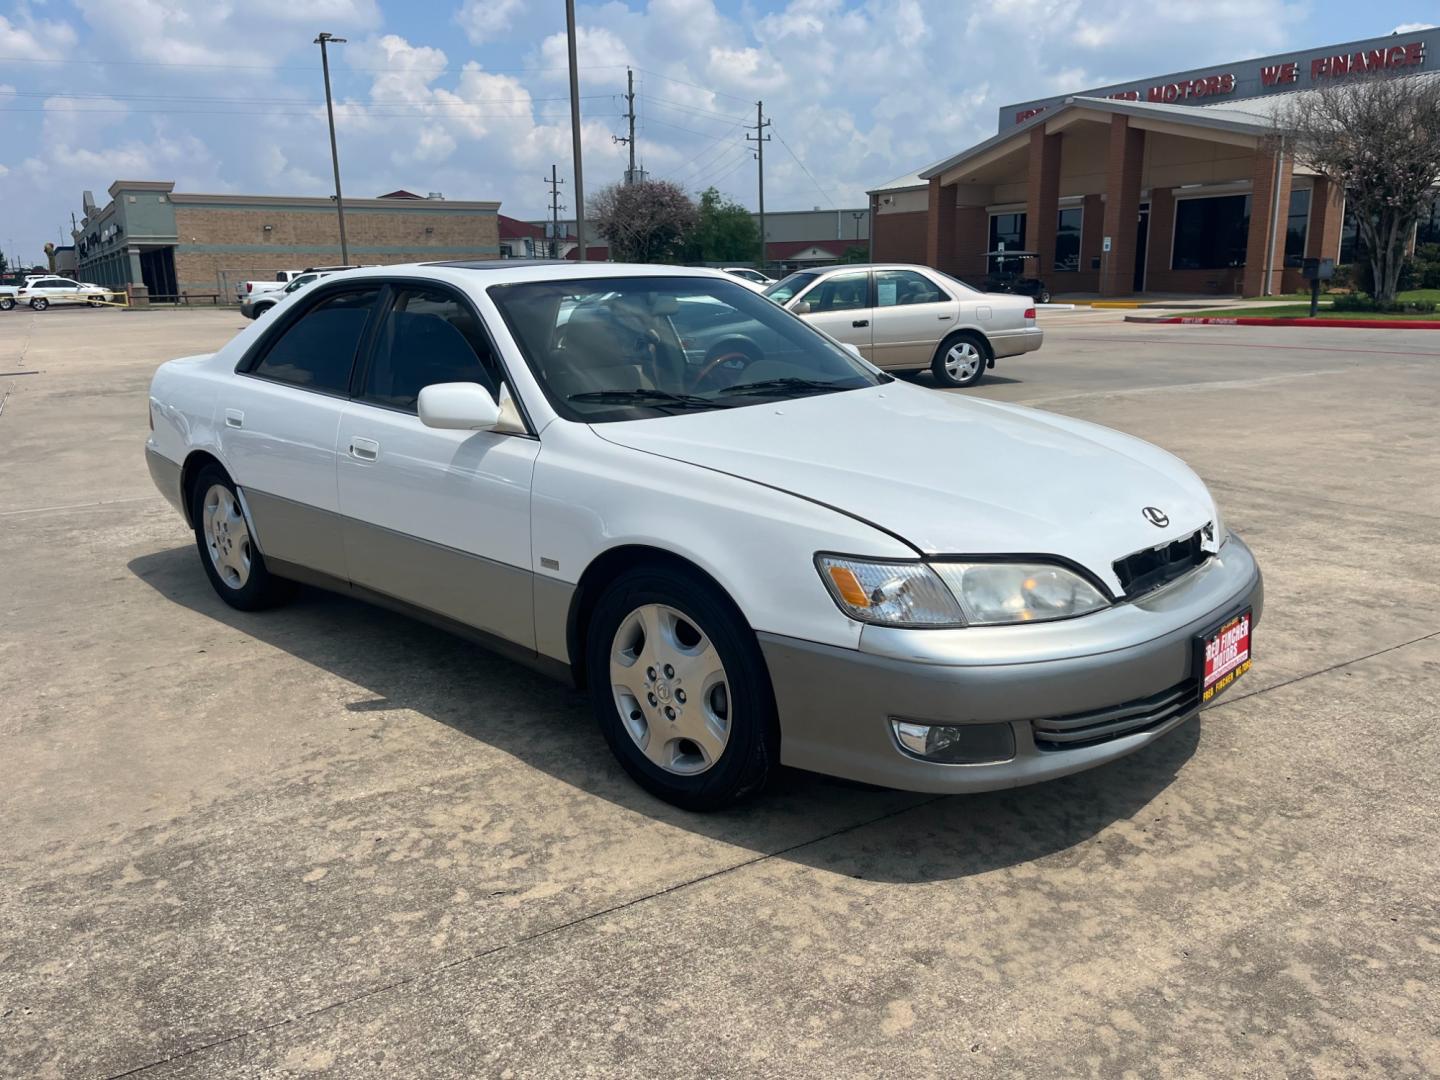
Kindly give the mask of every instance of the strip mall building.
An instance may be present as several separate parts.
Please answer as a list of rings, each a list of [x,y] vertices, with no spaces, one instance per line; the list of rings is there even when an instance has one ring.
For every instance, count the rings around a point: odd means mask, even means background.
[[[873,259],[924,263],[977,283],[987,273],[986,251],[1034,250],[1025,271],[1044,279],[1053,293],[1173,293],[1262,295],[1299,289],[1303,257],[1341,258],[1344,193],[1299,166],[1273,136],[1272,116],[1286,95],[1364,74],[1421,75],[1440,44],[1440,29],[1434,29],[1225,64],[1004,107],[995,137],[871,191]]]

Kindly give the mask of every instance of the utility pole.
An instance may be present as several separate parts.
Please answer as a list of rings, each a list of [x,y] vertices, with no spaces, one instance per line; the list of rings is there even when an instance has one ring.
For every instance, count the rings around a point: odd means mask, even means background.
[[[764,180],[763,147],[772,137],[763,132],[772,122],[763,118],[763,101],[757,101],[757,123],[750,130],[756,131],[754,135],[746,134],[746,140],[755,142],[758,165],[758,195],[760,242],[759,267],[762,273],[766,265],[766,241],[764,195]]]
[[[564,208],[559,202],[559,185],[564,183],[563,179],[558,177],[558,165],[552,164],[552,175],[546,182],[550,184],[552,219],[551,236],[549,248],[549,257],[553,259],[558,258],[559,220],[559,211]]]
[[[348,245],[346,236],[344,212],[333,109],[333,105],[328,64],[327,44],[346,43],[347,39],[336,37],[329,33],[322,31],[312,43],[320,45],[325,88],[330,141],[335,187],[335,199],[337,212],[342,264],[349,265]]]
[[[627,102],[628,136],[611,136],[614,142],[628,144],[629,158],[629,166],[625,174],[624,180],[626,184],[636,183],[636,158],[635,125],[636,117],[634,105],[634,99],[633,70],[627,67],[627,91],[625,95]]]
[[[586,244],[584,214],[584,198],[582,168],[581,121],[580,116],[574,0],[566,0],[567,31],[574,168],[574,185],[576,204],[577,262],[586,262]]]

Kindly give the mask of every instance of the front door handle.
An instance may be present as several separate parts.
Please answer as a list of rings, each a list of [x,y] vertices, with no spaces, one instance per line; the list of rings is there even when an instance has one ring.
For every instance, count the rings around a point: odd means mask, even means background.
[[[349,450],[350,455],[360,461],[372,462],[377,460],[380,448],[378,441],[365,438],[353,437],[350,441]]]
[[[946,314],[942,314],[937,317],[941,321],[945,321],[950,320],[953,316]]]
[[[236,409],[226,409],[225,414],[225,423],[227,427],[236,428],[243,428],[243,411]]]
[[[863,319],[861,320],[856,320],[852,321],[852,327],[857,328],[861,328],[868,327],[870,324],[868,319]]]

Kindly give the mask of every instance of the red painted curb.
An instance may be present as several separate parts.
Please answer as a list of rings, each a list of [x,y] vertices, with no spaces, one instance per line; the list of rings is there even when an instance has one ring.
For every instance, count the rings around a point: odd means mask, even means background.
[[[1440,330],[1440,321],[1424,320],[1381,320],[1301,318],[1231,317],[1186,316],[1146,317],[1126,316],[1124,321],[1157,324],[1262,326],[1287,327],[1312,327],[1389,329]]]

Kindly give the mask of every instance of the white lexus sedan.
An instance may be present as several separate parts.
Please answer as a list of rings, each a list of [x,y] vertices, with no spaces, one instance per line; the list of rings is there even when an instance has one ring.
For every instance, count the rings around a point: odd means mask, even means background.
[[[779,763],[917,792],[970,792],[1036,782],[1111,761],[1163,736],[1246,673],[1263,597],[1261,575],[1246,545],[1226,529],[1207,487],[1177,458],[1122,433],[1013,405],[950,395],[895,380],[790,313],[719,271],[671,267],[505,262],[374,267],[324,279],[294,294],[216,353],[165,362],[152,380],[147,458],[155,482],[193,528],[201,562],[220,598],[243,611],[275,606],[304,581],[409,611],[585,687],[607,742],[628,773],[657,796],[696,810],[723,806],[756,790]],[[916,468],[934,461],[984,461],[985,468]]]

